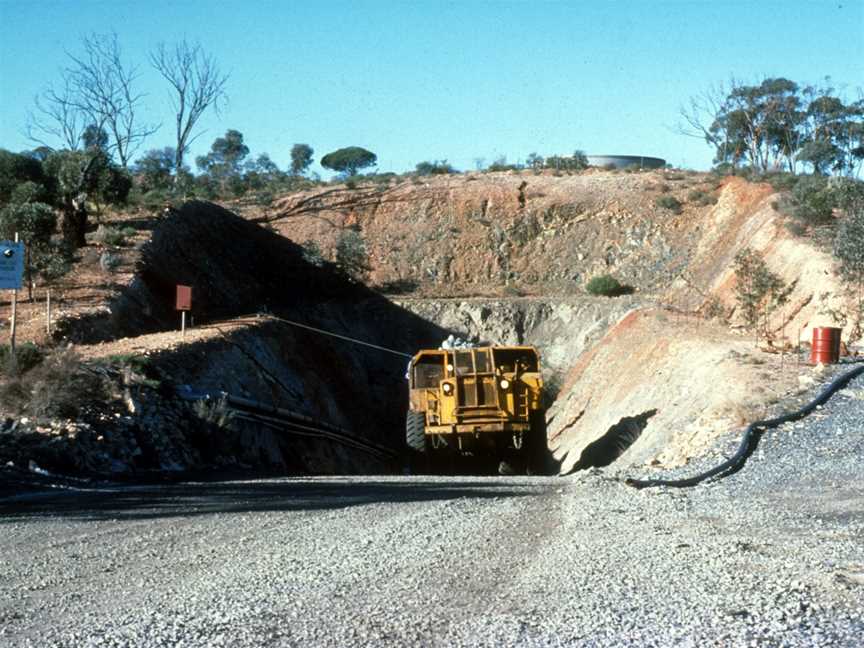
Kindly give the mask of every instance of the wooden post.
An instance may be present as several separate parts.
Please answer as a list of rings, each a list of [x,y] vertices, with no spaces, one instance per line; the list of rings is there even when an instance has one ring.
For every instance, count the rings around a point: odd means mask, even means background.
[[[12,353],[13,363],[15,356],[15,343],[17,319],[17,289],[13,289],[12,301],[10,342],[10,346]],[[14,233],[14,242],[19,243],[19,236],[17,232]]]
[[[186,311],[184,310],[185,311],[181,311],[181,336],[185,337],[186,323]]]

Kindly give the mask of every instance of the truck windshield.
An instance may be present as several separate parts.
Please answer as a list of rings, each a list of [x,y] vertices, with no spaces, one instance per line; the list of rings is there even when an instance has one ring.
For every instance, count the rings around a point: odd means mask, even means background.
[[[504,372],[515,372],[517,369],[521,372],[536,372],[538,369],[538,361],[536,353],[528,349],[494,349],[493,351],[495,364],[496,368]]]
[[[455,354],[455,371],[457,376],[461,376],[475,373],[474,372],[472,353],[469,349],[468,351],[457,351]]]
[[[437,388],[444,375],[444,371],[443,356],[435,356],[420,358],[414,368],[414,388]]]

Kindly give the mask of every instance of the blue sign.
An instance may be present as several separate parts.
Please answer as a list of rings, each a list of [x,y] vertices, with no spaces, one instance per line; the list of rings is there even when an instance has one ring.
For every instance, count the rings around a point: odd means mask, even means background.
[[[25,250],[23,243],[17,243],[6,241],[0,241],[0,290],[10,289],[8,290],[21,289],[23,279]]]

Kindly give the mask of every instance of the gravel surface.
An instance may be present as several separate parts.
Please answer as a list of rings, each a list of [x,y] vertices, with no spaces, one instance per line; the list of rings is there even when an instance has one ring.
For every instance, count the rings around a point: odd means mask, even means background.
[[[864,379],[858,379],[809,419],[767,433],[744,469],[727,479],[689,489],[631,489],[614,478],[614,471],[592,471],[565,478],[393,477],[281,479],[118,487],[66,483],[58,491],[0,496],[0,646],[362,646],[398,645],[483,646],[527,645],[646,646],[861,646],[864,624]],[[719,452],[735,446],[735,435],[720,440]]]

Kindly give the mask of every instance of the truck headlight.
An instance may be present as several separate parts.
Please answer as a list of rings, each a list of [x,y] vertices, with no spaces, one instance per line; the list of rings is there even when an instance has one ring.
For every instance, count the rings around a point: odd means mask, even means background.
[[[507,389],[510,387],[510,383],[506,378],[500,380],[499,385],[501,389]]]
[[[453,390],[453,386],[449,383],[443,383],[442,388],[442,390],[446,396],[451,394]]]

